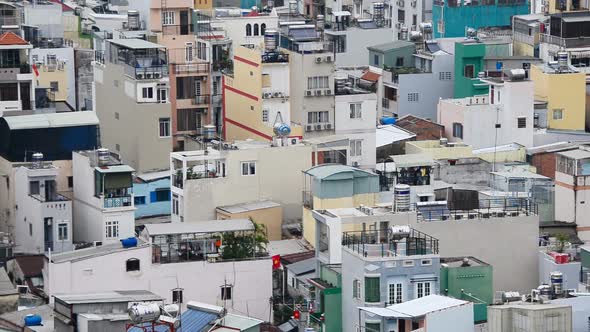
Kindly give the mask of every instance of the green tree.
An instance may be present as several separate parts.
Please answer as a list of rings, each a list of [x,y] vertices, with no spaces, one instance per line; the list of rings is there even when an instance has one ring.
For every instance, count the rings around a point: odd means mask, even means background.
[[[243,234],[241,233],[227,233],[223,235],[223,242],[222,259],[241,259],[255,257],[257,254],[265,252],[268,243],[267,230],[265,225],[256,223],[251,217],[250,219],[254,226],[254,230],[250,233]]]

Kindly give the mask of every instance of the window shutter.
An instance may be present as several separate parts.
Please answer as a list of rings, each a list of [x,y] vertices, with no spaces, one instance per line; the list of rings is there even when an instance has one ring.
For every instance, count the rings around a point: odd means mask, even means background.
[[[151,191],[150,194],[150,202],[156,202],[157,200],[157,195],[155,191]]]

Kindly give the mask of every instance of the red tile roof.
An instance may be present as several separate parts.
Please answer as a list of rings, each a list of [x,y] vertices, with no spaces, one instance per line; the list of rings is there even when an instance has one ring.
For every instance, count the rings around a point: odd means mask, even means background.
[[[378,81],[381,75],[377,73],[371,71],[367,71],[362,75],[361,79],[374,82]]]
[[[28,45],[29,43],[25,40],[23,39],[19,36],[12,32],[6,32],[1,35],[0,36],[0,45]]]

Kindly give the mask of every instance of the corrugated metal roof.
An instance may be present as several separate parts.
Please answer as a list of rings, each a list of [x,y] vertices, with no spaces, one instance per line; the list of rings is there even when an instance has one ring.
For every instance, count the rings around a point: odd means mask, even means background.
[[[406,315],[387,308],[373,307],[360,307],[359,309],[379,316],[381,317],[394,318],[392,317],[403,318],[410,318],[411,316]]]
[[[160,235],[181,234],[213,233],[220,232],[243,231],[254,230],[254,226],[251,220],[245,219],[232,219],[228,220],[198,221],[193,222],[173,223],[147,224],[145,227],[150,236]]]
[[[306,274],[315,271],[317,262],[315,258],[316,257],[314,257],[291,264],[285,266],[286,269],[290,271],[297,276],[302,274]]]
[[[269,200],[260,201],[231,205],[218,207],[217,209],[229,213],[240,213],[253,211],[263,209],[279,207],[281,206],[280,204]]]
[[[389,156],[395,164],[396,168],[402,167],[404,168],[408,167],[425,166],[430,166],[434,165],[434,160],[430,155],[426,154],[407,154],[403,155],[395,155]]]
[[[567,151],[563,152],[559,152],[558,154],[569,158],[576,159],[583,159],[590,158],[590,151],[582,150],[583,149],[579,149],[575,150]]]
[[[411,138],[416,137],[416,135],[408,131],[398,127],[394,125],[385,125],[383,126],[379,126],[376,130],[376,147],[380,147],[385,146],[391,144],[395,142],[406,140]]]
[[[135,175],[137,176],[135,177],[139,178],[144,181],[148,182],[165,178],[169,178],[171,173],[170,170],[163,170],[165,171],[152,172],[148,172]]]
[[[150,42],[147,41],[142,39],[131,38],[129,39],[123,39],[109,40],[110,43],[131,49],[148,49],[161,48],[165,48],[165,46]]]
[[[415,44],[411,42],[402,40],[399,40],[391,42],[376,45],[368,47],[368,50],[373,51],[384,52],[391,51],[389,50],[400,48],[414,46]]]
[[[144,249],[150,246],[139,238],[138,239],[138,243],[136,247],[124,248],[121,243],[117,243],[105,244],[105,245],[65,252],[51,255],[51,261],[55,263],[60,263],[69,261],[73,261],[86,259],[115,253],[120,251],[135,250]]]
[[[94,111],[81,111],[79,112],[49,113],[45,114],[22,115],[16,116],[8,116],[3,118],[6,122],[11,130],[33,129],[44,128],[75,127],[75,126],[98,125],[99,121]]]
[[[371,176],[377,176],[377,175],[368,171],[353,167],[344,165],[336,164],[322,164],[308,169],[305,173],[320,179],[325,179],[333,175],[340,173],[346,172],[350,172],[352,177],[360,176],[364,176],[368,177]]]
[[[68,294],[56,294],[55,297],[60,300],[68,304],[104,303],[111,303],[153,301],[162,301],[163,298],[149,291],[143,290],[128,290],[126,291],[117,291],[98,293]]]
[[[385,308],[411,317],[418,317],[423,316],[429,313],[446,309],[453,307],[469,304],[470,302],[440,295],[431,295],[394,305]]]

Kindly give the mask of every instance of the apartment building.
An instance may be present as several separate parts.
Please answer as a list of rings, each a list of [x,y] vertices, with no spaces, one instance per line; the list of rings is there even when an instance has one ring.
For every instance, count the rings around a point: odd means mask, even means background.
[[[228,39],[232,40],[232,49],[230,53],[234,53],[238,47],[243,45],[256,46],[261,46],[264,42],[265,31],[270,30],[279,30],[279,16],[276,9],[272,8],[269,12],[256,10],[255,12],[251,10],[246,14],[242,14],[242,11],[248,11],[243,9],[234,7],[226,7],[224,8],[215,8],[213,13],[214,17],[211,18],[211,26],[215,29],[220,28],[224,30]],[[251,9],[251,6],[246,7]]]
[[[527,14],[525,15],[518,15],[513,17],[512,31],[513,37],[513,45],[514,55],[540,57],[540,34],[545,32],[548,21],[547,15],[539,14]]]
[[[19,114],[14,112],[28,111],[32,111],[36,109],[35,100],[35,81],[29,57],[29,53],[33,46],[16,34],[12,32],[4,32],[0,37],[0,45],[2,48],[0,51],[0,65],[4,69],[0,78],[0,90],[3,96],[2,101],[0,101],[0,115]]]
[[[586,74],[580,71],[576,68],[567,64],[567,58],[564,58],[561,63],[557,63],[553,62],[536,66],[532,66],[530,73],[530,78],[534,81],[535,100],[540,102],[547,103],[547,129],[576,130],[584,131],[588,127],[586,117]],[[565,57],[567,53],[560,53]]]
[[[168,155],[172,148],[172,141],[174,125],[171,112],[171,104],[169,99],[170,81],[168,75],[168,64],[166,50],[163,46],[140,39],[115,39],[106,41],[106,49],[104,53],[98,52],[94,67],[94,78],[96,95],[94,108],[101,124],[101,142],[103,146],[119,154],[124,161],[139,172],[157,171],[168,168]]]
[[[472,146],[476,149],[485,148],[513,143],[517,143],[530,148],[533,143],[533,113],[534,91],[533,82],[525,79],[524,69],[507,71],[508,76],[501,79],[486,79],[482,81],[490,88],[488,94],[458,99],[440,100],[438,106],[438,122],[445,127],[445,133],[450,142],[463,142]]]
[[[50,102],[66,103],[68,108],[76,110],[76,94],[75,89],[76,85],[75,68],[74,49],[70,47],[54,47],[52,48],[35,48],[30,51],[31,57],[31,63],[35,65],[39,74],[36,79],[37,83],[36,90],[38,94],[45,94]]]
[[[57,178],[59,169],[50,162],[44,162],[42,153],[36,153],[32,163],[22,165],[15,169],[15,200],[16,204],[15,229],[14,239],[18,245],[15,249],[16,253],[37,254],[49,251],[58,253],[73,250],[72,221],[72,200],[58,193]]]
[[[127,238],[135,234],[134,214],[135,210],[134,196],[132,192],[132,173],[134,169],[120,161],[117,155],[104,148],[103,149],[74,152],[72,160],[73,174],[75,179],[73,188],[74,202],[74,238],[76,242],[95,243],[118,243],[120,238]]]
[[[216,209],[224,206],[263,200],[271,200],[281,205],[283,210],[282,219],[283,223],[297,222],[301,214],[301,198],[302,184],[298,175],[311,166],[312,147],[299,144],[279,147],[260,142],[246,141],[225,145],[217,149],[209,147],[205,150],[198,150],[172,153],[170,157],[170,165],[172,184],[172,222],[193,222],[216,219]]]
[[[247,241],[254,231],[254,226],[250,220],[240,219],[236,220],[216,220],[178,224],[148,224],[134,245],[124,246],[119,242],[53,255],[47,259],[43,269],[45,285],[45,291],[53,301],[56,294],[72,294],[105,292],[121,289],[132,291],[149,289],[169,303],[180,302],[186,303],[188,299],[197,299],[207,304],[222,306],[230,313],[247,313],[251,317],[267,320],[272,311],[269,307],[269,300],[272,296],[272,262],[269,256],[262,251],[249,251],[245,249],[241,255],[232,255],[229,249],[223,250],[216,244],[223,243],[233,237],[237,240]]]

